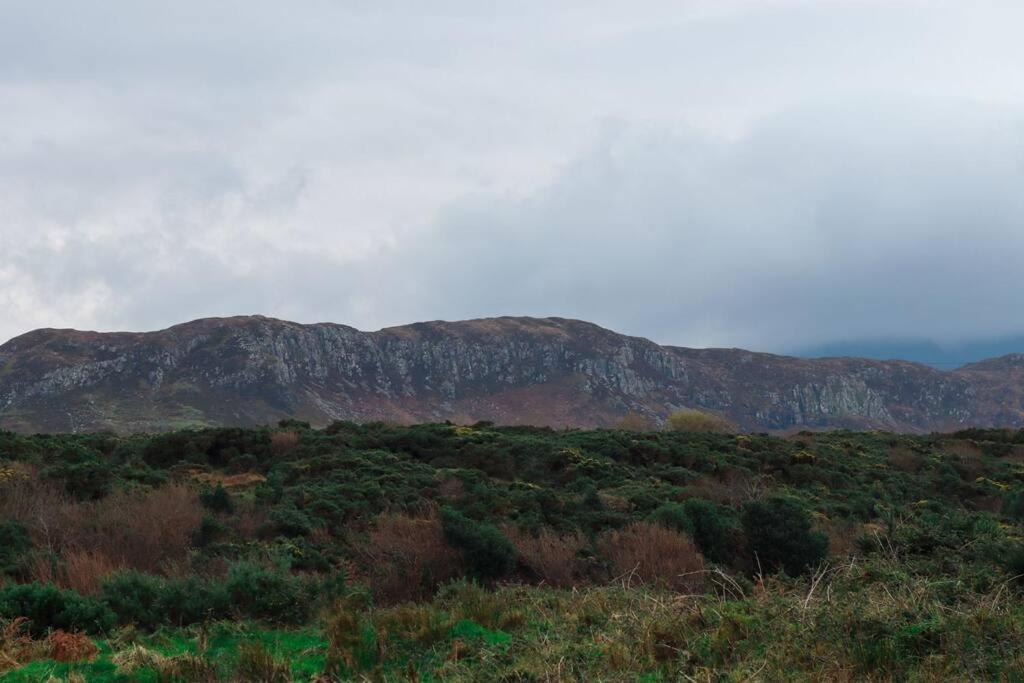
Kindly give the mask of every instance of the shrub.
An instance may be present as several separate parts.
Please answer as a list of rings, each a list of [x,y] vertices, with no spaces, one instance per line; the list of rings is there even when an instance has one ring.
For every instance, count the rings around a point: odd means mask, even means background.
[[[101,551],[89,550],[70,550],[64,554],[63,572],[59,577],[59,584],[63,587],[68,588],[82,594],[92,594],[97,590],[102,579],[117,570],[115,563]]]
[[[695,529],[693,520],[687,512],[686,508],[682,505],[672,502],[668,502],[661,505],[651,513],[651,522],[688,535],[693,537]]]
[[[441,518],[445,536],[452,545],[460,551],[472,574],[483,579],[499,578],[508,574],[515,568],[516,558],[515,550],[509,540],[496,528],[488,524],[473,520],[450,508],[443,508]]]
[[[619,430],[633,432],[642,432],[655,431],[656,425],[652,419],[639,413],[633,412],[629,412],[621,418],[615,424],[615,428]]]
[[[670,431],[712,433],[734,433],[738,431],[735,425],[724,418],[712,414],[690,409],[684,409],[671,414],[666,421],[666,429]]]
[[[99,600],[79,595],[72,591],[60,589],[54,586],[33,583],[6,586],[0,589],[0,617],[11,619],[22,617],[28,619],[30,632],[39,636],[50,630],[59,629],[70,631],[104,632],[112,628],[115,622],[115,614]]]
[[[61,462],[48,468],[45,473],[46,477],[61,482],[66,492],[78,500],[96,500],[104,497],[110,493],[113,483],[113,473],[110,465],[98,459],[90,458],[77,461]]]
[[[243,617],[279,623],[299,623],[308,615],[312,598],[316,592],[309,582],[278,569],[271,569],[251,563],[238,563],[231,567],[224,583],[231,609]]]
[[[597,552],[609,562],[616,575],[626,581],[636,578],[644,583],[681,591],[693,590],[702,583],[703,558],[692,541],[683,534],[656,524],[635,522],[622,529],[607,532],[597,540]]]
[[[308,536],[313,531],[313,522],[306,513],[290,506],[284,506],[272,510],[268,515],[268,520],[281,535],[292,537]]]
[[[436,509],[426,515],[417,517],[393,514],[380,515],[374,522],[365,541],[355,541],[353,544],[367,573],[371,589],[377,599],[390,603],[420,599],[433,594],[439,585],[462,573],[464,566],[458,551],[451,547],[446,540],[439,515]]]
[[[132,624],[145,629],[154,629],[167,621],[162,605],[166,591],[165,581],[158,577],[133,571],[126,571],[109,576],[102,584],[100,596],[103,601],[116,615],[120,624]]]
[[[824,534],[812,531],[810,515],[799,504],[788,498],[776,497],[760,501],[753,501],[744,506],[742,520],[749,551],[762,570],[773,572],[781,570],[792,576],[798,575],[819,564],[824,558],[828,549],[828,539]]]
[[[161,580],[162,592],[159,599],[159,608],[164,623],[179,626],[194,624],[216,619],[228,618],[230,612],[229,597],[223,581],[207,580],[194,576]]]
[[[740,541],[739,537],[739,523],[732,509],[700,498],[690,498],[683,503],[683,508],[693,527],[693,538],[705,557],[715,563],[729,563],[735,558]]]
[[[299,442],[299,434],[294,431],[282,431],[273,433],[270,438],[271,451],[278,456],[285,455],[296,447]]]
[[[522,563],[547,584],[556,587],[569,587],[574,585],[579,553],[587,541],[581,532],[568,535],[560,535],[551,530],[545,529],[535,536],[513,527],[505,530],[506,535],[511,541]]]
[[[22,523],[14,520],[7,520],[0,523],[0,572],[7,574],[15,574],[20,572],[25,554],[32,545],[28,531]]]
[[[214,488],[203,492],[199,496],[200,500],[205,507],[213,512],[229,514],[234,511],[234,506],[230,495],[220,482]]]

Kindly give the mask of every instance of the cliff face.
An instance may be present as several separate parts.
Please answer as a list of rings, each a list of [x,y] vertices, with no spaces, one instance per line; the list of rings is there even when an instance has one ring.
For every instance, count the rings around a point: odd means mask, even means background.
[[[367,333],[335,324],[304,325],[257,316],[200,320],[152,333],[97,333],[68,330],[36,330],[0,346],[0,427],[22,431],[147,430],[198,424],[250,425],[294,417],[321,424],[335,419],[425,421],[450,419],[488,419],[503,423],[595,426],[610,425],[630,410],[658,419],[683,406],[720,412],[747,430],[847,427],[920,431],[972,425],[1024,425],[1024,356],[1008,356],[946,373],[913,363],[842,359],[807,360],[736,350],[697,350],[658,346],[648,340],[620,335],[585,322],[561,319],[501,318],[451,323],[422,323]]]

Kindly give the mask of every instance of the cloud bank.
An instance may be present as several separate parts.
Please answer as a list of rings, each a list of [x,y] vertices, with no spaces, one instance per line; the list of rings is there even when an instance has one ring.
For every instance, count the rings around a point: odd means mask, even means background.
[[[329,320],[370,328],[425,319],[517,314],[577,317],[677,345],[721,345],[785,351],[849,338],[922,338],[951,342],[1024,332],[1015,312],[1024,290],[1017,268],[1024,254],[1024,51],[1014,34],[1024,10],[1009,3],[979,3],[970,13],[953,3],[791,2],[694,3],[681,12],[673,3],[524,5],[515,11],[447,2],[426,11],[399,3],[311,3],[285,17],[274,3],[154,5],[106,2],[104,12],[46,2],[23,3],[0,28],[0,339],[40,326],[147,330],[206,315],[260,313],[309,322]]]

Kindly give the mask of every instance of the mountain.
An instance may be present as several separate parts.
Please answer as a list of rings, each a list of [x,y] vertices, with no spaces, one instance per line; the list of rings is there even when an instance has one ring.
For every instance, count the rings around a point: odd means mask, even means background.
[[[428,322],[368,332],[337,324],[306,325],[258,316],[203,319],[148,333],[103,333],[48,329],[35,330],[0,346],[0,427],[14,431],[152,430],[193,425],[253,425],[291,417],[321,424],[340,419],[413,421],[490,420],[502,423],[595,426],[611,425],[630,411],[660,420],[674,410],[688,406],[723,414],[745,430],[778,431],[799,428],[880,428],[905,431],[947,430],[966,426],[1024,426],[1024,354],[1008,355],[946,372],[912,362],[838,358],[804,359],[733,349],[689,349],[658,345],[646,339],[621,335],[586,322],[557,318],[507,317],[456,322]]]
[[[973,340],[944,345],[929,340],[917,339],[870,339],[830,343],[794,350],[791,355],[810,358],[825,357],[851,356],[884,360],[897,358],[916,362],[943,369],[951,369],[985,359],[1024,351],[1024,337],[1015,336]]]

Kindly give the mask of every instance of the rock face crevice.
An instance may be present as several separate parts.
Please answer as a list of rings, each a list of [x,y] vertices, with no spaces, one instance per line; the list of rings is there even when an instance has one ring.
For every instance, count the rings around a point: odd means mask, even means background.
[[[251,425],[291,416],[320,424],[337,419],[422,421],[455,418],[552,425],[607,426],[632,411],[659,421],[672,411],[686,406],[720,413],[748,431],[843,427],[925,431],[965,426],[1021,426],[1024,422],[1024,355],[1013,355],[945,372],[909,362],[843,358],[807,360],[732,349],[690,349],[661,346],[645,339],[621,335],[585,322],[555,318],[499,318],[457,322],[420,323],[368,333],[337,324],[306,325],[254,316],[200,320],[151,333],[100,333],[69,330],[36,330],[0,346],[0,427],[24,431],[106,429],[133,431],[202,424]]]

